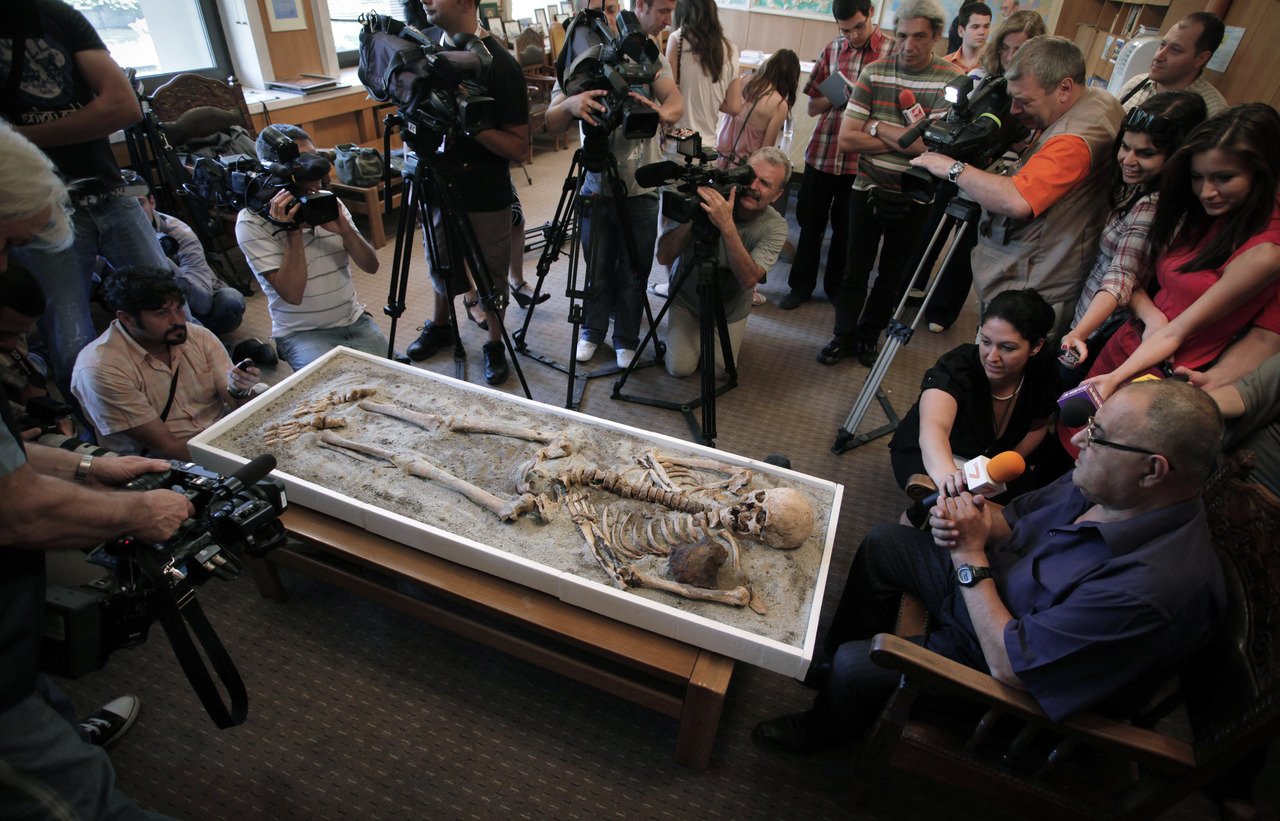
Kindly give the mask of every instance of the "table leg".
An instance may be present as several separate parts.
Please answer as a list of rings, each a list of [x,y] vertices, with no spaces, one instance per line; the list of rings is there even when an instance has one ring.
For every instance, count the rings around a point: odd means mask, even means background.
[[[676,762],[700,772],[707,770],[721,714],[725,695],[734,667],[734,660],[702,649],[699,654],[687,688],[680,724],[676,758]]]

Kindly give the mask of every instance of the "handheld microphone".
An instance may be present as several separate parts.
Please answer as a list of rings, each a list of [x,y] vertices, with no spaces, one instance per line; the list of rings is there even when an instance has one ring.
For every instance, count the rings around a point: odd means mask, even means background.
[[[899,94],[899,102],[908,125],[913,125],[925,119],[925,112],[922,106],[918,103],[914,94],[910,89],[904,89]]]
[[[966,487],[970,493],[987,497],[993,496],[1006,491],[1007,483],[1016,479],[1026,470],[1025,459],[1015,451],[1005,451],[993,457],[978,456],[965,463],[964,468]],[[941,492],[937,492],[921,500],[920,505],[927,508],[935,504],[941,496]]]
[[[666,160],[640,166],[636,169],[635,178],[637,185],[648,188],[664,185],[679,178],[681,173],[682,166],[677,162]]]

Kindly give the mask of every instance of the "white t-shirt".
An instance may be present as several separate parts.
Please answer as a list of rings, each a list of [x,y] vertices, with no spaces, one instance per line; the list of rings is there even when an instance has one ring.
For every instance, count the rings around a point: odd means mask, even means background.
[[[681,43],[679,67],[679,86],[684,102],[684,114],[675,126],[690,128],[700,133],[704,147],[714,147],[719,127],[721,115],[720,109],[729,87],[738,74],[739,49],[730,42],[730,54],[722,68],[719,82],[713,83],[710,77],[704,70],[688,43]],[[670,38],[682,39],[682,29],[674,31]]]
[[[359,319],[365,308],[358,300],[350,272],[349,258],[340,235],[320,227],[302,229],[307,271],[307,281],[301,303],[294,306],[281,298],[264,274],[276,271],[283,261],[285,242],[284,233],[272,234],[278,227],[248,209],[240,211],[236,226],[237,241],[268,299],[268,307],[272,322],[272,336],[278,338],[302,331],[346,327]],[[352,215],[340,201],[339,206],[349,223]]]

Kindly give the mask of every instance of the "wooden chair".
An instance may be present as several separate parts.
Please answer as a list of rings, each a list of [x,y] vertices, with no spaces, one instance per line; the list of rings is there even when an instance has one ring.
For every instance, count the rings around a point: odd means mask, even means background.
[[[1064,723],[1053,724],[1028,694],[1005,686],[988,676],[944,658],[894,635],[877,635],[870,655],[877,664],[901,672],[904,678],[869,735],[849,795],[854,802],[872,785],[883,781],[891,770],[901,770],[983,796],[1024,818],[1154,818],[1280,733],[1280,552],[1274,535],[1280,527],[1280,502],[1266,489],[1238,478],[1253,464],[1251,454],[1234,454],[1203,491],[1213,536],[1227,582],[1229,609],[1222,631],[1186,666],[1174,691],[1150,714],[1152,729],[1092,714],[1081,714]],[[977,722],[959,722],[951,700],[945,716],[927,709],[928,696],[918,699],[922,691],[972,701]],[[1168,713],[1185,710],[1193,741],[1180,738]],[[901,631],[908,636],[919,624]]]
[[[526,81],[529,99],[529,145],[525,163],[532,164],[532,140],[535,132],[547,130],[546,116],[555,82],[554,69],[546,60],[545,37],[532,27],[525,29],[517,38],[515,47]],[[561,149],[565,135],[553,137],[555,149]]]
[[[163,128],[171,144],[176,147],[192,138],[206,136],[218,131],[225,131],[232,125],[238,125],[246,129],[252,136],[257,137],[242,88],[233,78],[228,83],[192,74],[179,74],[154,92],[150,99],[151,110]]]

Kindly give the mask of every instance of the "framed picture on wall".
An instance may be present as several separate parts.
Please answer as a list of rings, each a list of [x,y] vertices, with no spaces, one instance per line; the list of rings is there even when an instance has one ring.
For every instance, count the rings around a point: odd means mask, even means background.
[[[479,4],[479,15],[481,20],[490,31],[494,29],[488,24],[488,19],[500,19],[501,15],[499,2],[483,2]]]
[[[535,17],[539,26],[545,31],[548,26],[548,17],[544,8],[535,8]]]
[[[558,5],[548,5],[546,8],[547,20],[552,21],[559,20],[562,13],[560,10]]]
[[[508,20],[503,23],[504,30],[509,44],[514,44],[522,29],[519,22],[512,20]]]
[[[572,16],[574,14],[573,3],[571,2],[561,2],[560,5],[561,12],[566,15]]]

